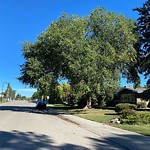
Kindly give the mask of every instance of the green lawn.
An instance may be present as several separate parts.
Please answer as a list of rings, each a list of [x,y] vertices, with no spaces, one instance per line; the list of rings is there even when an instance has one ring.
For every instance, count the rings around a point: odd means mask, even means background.
[[[84,110],[82,109],[71,109],[73,110],[69,110],[69,113],[76,115],[83,118],[98,122],[107,123],[112,119],[118,117],[118,116],[113,110],[109,110],[93,109]]]
[[[4,99],[2,101],[0,98],[0,104],[7,102],[8,102],[8,101]]]
[[[58,110],[59,111],[61,111],[74,115],[90,120],[102,123],[105,123],[116,127],[119,128],[131,131],[142,134],[148,136],[150,136],[150,124],[146,125],[148,124],[135,125],[121,124],[120,125],[114,124],[109,124],[109,121],[114,118],[119,118],[119,115],[116,114],[114,110],[102,109],[86,109],[88,110],[80,109],[73,109],[68,106],[66,106],[62,104],[56,104],[52,105],[49,105],[47,106]],[[140,113],[149,113],[150,115],[150,112],[146,112],[142,111],[144,112],[137,112]]]
[[[146,125],[147,124],[143,125],[125,125],[122,124],[118,125],[113,125],[116,127],[127,130],[142,134],[148,136],[150,136],[150,124]]]
[[[63,104],[47,104],[47,107],[51,108],[56,109],[59,111],[64,111],[72,108],[69,107],[71,106],[67,106]]]
[[[71,109],[66,111],[68,113],[70,113],[77,116],[87,119],[98,122],[103,123],[107,123],[107,125],[112,118],[117,118],[119,117],[115,112],[114,110],[110,110],[96,109],[82,110],[84,109]],[[150,124],[146,125],[148,124],[136,125],[120,124],[121,125],[113,124],[108,124],[113,126],[114,126],[118,128],[120,128],[131,131],[142,134],[148,136],[150,136]],[[150,112],[146,112],[146,113],[150,113]],[[144,113],[143,111],[142,113]]]

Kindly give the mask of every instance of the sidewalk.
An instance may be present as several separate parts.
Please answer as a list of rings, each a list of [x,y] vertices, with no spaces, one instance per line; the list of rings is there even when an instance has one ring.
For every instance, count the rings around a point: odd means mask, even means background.
[[[98,135],[105,139],[109,140],[129,150],[149,150],[150,148],[150,137],[148,136],[143,136],[143,135],[132,132],[117,128],[101,123],[99,123],[85,119],[72,115],[61,114],[60,117],[64,119],[70,120],[71,122],[76,124],[80,126],[80,127],[85,129]]]

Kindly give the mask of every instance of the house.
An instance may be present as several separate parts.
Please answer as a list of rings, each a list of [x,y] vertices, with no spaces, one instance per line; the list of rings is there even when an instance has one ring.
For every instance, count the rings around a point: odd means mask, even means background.
[[[0,93],[0,98],[3,98],[4,96],[4,95]]]
[[[142,88],[135,88],[135,89],[132,87],[128,87],[126,86],[122,88],[116,93],[115,94],[114,99],[116,102],[117,103],[129,103],[136,104],[142,101],[144,101],[148,104],[150,100],[150,89]]]

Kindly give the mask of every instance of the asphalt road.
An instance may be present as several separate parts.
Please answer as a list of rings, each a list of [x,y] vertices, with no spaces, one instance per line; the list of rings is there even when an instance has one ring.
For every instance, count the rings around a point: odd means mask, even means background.
[[[91,130],[89,130],[85,127],[82,127],[72,121],[69,121],[58,115],[51,114],[52,110],[48,111],[47,110],[43,111],[37,110],[35,108],[35,104],[24,101],[13,101],[0,105],[0,150],[89,150],[87,149],[94,150],[121,150],[128,149],[115,142],[97,134]]]

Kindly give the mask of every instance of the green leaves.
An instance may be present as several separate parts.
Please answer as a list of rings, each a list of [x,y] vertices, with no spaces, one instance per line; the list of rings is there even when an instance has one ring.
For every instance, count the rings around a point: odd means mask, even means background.
[[[140,73],[144,73],[145,77],[148,79],[147,83],[149,87],[150,85],[150,81],[149,77],[150,73],[150,60],[149,62],[150,58],[150,0],[148,0],[143,4],[144,5],[140,8],[133,9],[139,12],[139,17],[137,21],[137,31],[139,34],[140,35],[138,45],[139,43],[139,47],[137,47],[137,52],[140,54],[138,60],[139,60],[138,64],[140,69]]]
[[[72,91],[74,91],[75,95],[88,95],[84,97],[86,97],[95,99],[96,96],[106,98],[106,95],[114,95],[107,92],[113,92],[119,85],[120,73],[124,73],[127,77],[128,64],[134,63],[135,59],[136,52],[133,45],[136,40],[135,36],[133,32],[134,26],[134,22],[128,19],[121,15],[119,16],[112,12],[107,11],[101,8],[97,8],[88,16],[80,18],[76,16],[69,16],[64,14],[59,18],[57,22],[52,22],[45,32],[41,33],[38,37],[35,43],[27,43],[23,45],[23,54],[26,60],[25,64],[21,67],[21,71],[22,75],[19,79],[24,83],[28,83],[32,86],[36,86],[41,89],[50,89],[46,87],[56,88],[56,84],[59,78],[67,78],[71,87]],[[53,84],[54,86],[49,86]]]
[[[9,82],[6,90],[5,93],[5,98],[9,99],[10,100],[14,100],[15,98],[16,91],[12,89],[11,85],[10,84]]]

